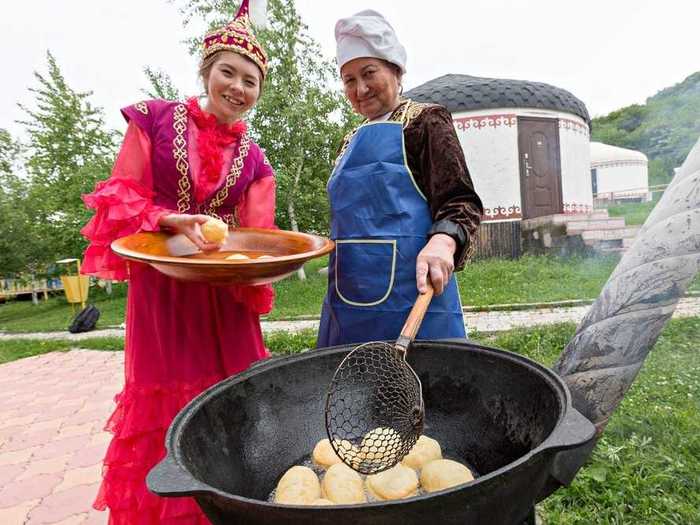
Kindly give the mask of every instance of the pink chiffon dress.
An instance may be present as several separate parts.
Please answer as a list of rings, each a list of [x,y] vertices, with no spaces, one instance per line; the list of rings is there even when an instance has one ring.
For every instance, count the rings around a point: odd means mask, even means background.
[[[82,231],[90,242],[84,257],[83,272],[100,278],[129,281],[126,314],[124,389],[116,397],[117,405],[105,428],[115,434],[105,456],[102,483],[93,507],[110,510],[110,525],[207,524],[207,519],[192,498],[161,498],[149,492],[144,481],[149,470],[165,456],[164,437],[173,418],[190,400],[210,386],[247,368],[250,364],[269,355],[263,343],[258,315],[271,311],[274,295],[271,286],[217,286],[173,280],[147,265],[126,262],[111,251],[109,244],[119,237],[142,231],[157,231],[161,215],[171,213],[206,213],[243,227],[275,228],[275,176],[263,152],[247,135],[244,128],[223,129],[191,99],[186,103],[155,100],[138,103],[122,110],[129,125],[110,179],[99,183],[93,193],[83,196],[86,206],[95,210],[95,215]]]

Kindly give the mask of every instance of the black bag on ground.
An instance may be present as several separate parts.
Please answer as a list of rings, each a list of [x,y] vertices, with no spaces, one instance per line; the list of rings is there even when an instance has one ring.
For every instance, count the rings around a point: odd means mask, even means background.
[[[93,305],[88,305],[76,315],[68,329],[72,333],[88,332],[94,329],[100,316],[100,311]]]

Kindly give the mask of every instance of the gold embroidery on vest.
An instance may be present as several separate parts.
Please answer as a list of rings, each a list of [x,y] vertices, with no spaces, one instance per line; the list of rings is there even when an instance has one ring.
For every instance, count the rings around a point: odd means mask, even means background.
[[[241,140],[237,157],[233,161],[229,172],[226,179],[224,187],[219,191],[211,201],[208,209],[207,214],[214,216],[218,208],[224,203],[228,196],[230,188],[234,186],[240,177],[250,146],[251,140],[248,135],[244,135]]]
[[[173,127],[176,133],[175,139],[173,141],[173,156],[176,162],[176,168],[180,176],[178,183],[178,197],[177,204],[179,213],[184,213],[189,209],[189,205],[191,185],[188,177],[189,165],[187,157],[187,143],[185,137],[185,132],[187,128],[187,110],[185,104],[178,104],[175,109],[173,119]]]
[[[216,217],[218,218],[227,224],[231,226],[236,227],[238,226],[237,216],[238,210],[237,206],[234,210],[234,213],[226,214]]]

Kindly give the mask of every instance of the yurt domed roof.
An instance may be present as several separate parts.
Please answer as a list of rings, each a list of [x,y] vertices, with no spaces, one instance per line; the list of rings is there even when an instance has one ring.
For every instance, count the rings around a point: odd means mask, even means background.
[[[590,142],[590,158],[592,166],[603,163],[625,161],[638,161],[647,162],[647,158],[645,154],[639,151],[619,147],[597,142]]]
[[[455,74],[448,74],[429,81],[408,91],[405,95],[419,102],[431,102],[445,106],[451,113],[492,108],[533,108],[560,111],[577,115],[590,125],[590,116],[584,103],[568,91],[544,83],[518,80],[486,78]]]

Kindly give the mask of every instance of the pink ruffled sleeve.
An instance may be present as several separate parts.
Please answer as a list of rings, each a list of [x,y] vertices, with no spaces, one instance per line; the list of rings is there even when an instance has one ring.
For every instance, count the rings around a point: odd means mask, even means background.
[[[275,220],[275,198],[276,184],[275,179],[270,169],[270,174],[256,180],[248,187],[238,207],[238,220],[241,227],[276,229]],[[258,314],[265,314],[270,312],[274,304],[274,291],[271,285],[264,285],[260,286],[244,286],[236,287],[237,299],[244,304],[252,311]],[[266,163],[265,168],[270,167]]]
[[[160,218],[171,211],[153,204],[151,157],[151,145],[148,136],[132,121],[128,127],[121,149],[117,158],[110,178],[97,184],[94,192],[83,196],[86,207],[95,210],[95,215],[81,231],[90,243],[84,255],[82,273],[113,280],[127,280],[126,261],[113,253],[110,247],[111,242],[121,237],[141,231],[157,231]]]
[[[238,219],[240,227],[252,227],[259,228],[276,229],[275,220],[276,184],[274,176],[267,176],[251,183],[243,197],[241,202],[238,207]]]

